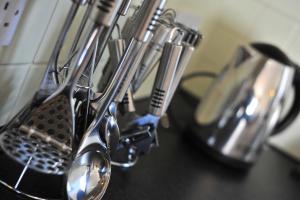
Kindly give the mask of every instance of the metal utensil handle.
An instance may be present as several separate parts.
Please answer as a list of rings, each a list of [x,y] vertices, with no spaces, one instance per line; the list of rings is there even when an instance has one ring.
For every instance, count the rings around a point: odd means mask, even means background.
[[[119,63],[122,58],[123,55],[125,51],[126,46],[125,41],[124,39],[116,39],[114,40],[113,40],[108,43],[108,47],[110,55],[110,68],[115,69],[117,68]]]
[[[70,58],[74,57],[72,56],[76,51],[77,47],[78,49],[78,44],[82,35],[83,32],[86,24],[89,18],[89,16],[92,10],[93,6],[90,1],[87,8],[81,21],[78,29],[76,34],[72,45],[69,51],[68,56]],[[65,76],[67,76],[68,72],[69,69],[67,68],[64,73]]]
[[[95,131],[97,131],[100,124],[111,103],[115,100],[115,98],[118,93],[121,84],[124,80],[130,68],[135,61],[136,56],[140,53],[140,49],[143,44],[142,42],[139,42],[134,39],[132,39],[123,56],[120,63],[117,68],[112,77],[107,87],[102,95],[98,98],[92,101],[96,101],[98,105],[97,108],[96,115],[94,119],[87,130],[84,134],[83,138],[79,147],[77,154],[78,156],[90,143],[90,139],[93,135]]]
[[[126,75],[126,78],[122,84],[120,91],[118,95],[118,100],[122,101],[135,75],[148,46],[150,40],[153,36],[153,31],[155,26],[158,22],[159,17],[162,13],[164,6],[166,2],[165,0],[145,0],[136,15],[135,15],[133,20],[134,22],[130,28],[134,31],[132,35],[136,40],[142,42],[143,45],[140,48],[140,52],[136,56],[135,61]]]
[[[123,39],[117,39],[109,42],[109,50],[111,57],[111,67],[115,69],[120,61],[124,53],[125,49],[125,40]],[[135,111],[135,107],[133,102],[133,98],[130,87],[122,100],[122,98],[119,92],[114,102],[121,103],[122,108],[121,106],[120,109],[128,111],[133,112]]]
[[[177,68],[174,80],[168,94],[167,93],[168,98],[167,102],[164,108],[164,113],[167,110],[175,93],[177,88],[184,73],[191,59],[196,47],[199,45],[202,40],[202,34],[197,31],[193,29],[190,29],[181,24],[177,24],[185,33],[182,38],[178,39],[182,40],[183,50],[181,54],[179,64]]]
[[[135,82],[134,89],[134,91],[136,91],[147,77],[149,76],[159,62],[160,61],[156,59],[160,59],[161,55],[161,52],[157,52],[158,49],[156,49],[155,57],[151,61],[149,56],[149,60],[143,63],[147,63],[148,61],[148,65],[151,66],[148,70],[145,66],[141,66],[141,69],[140,74],[137,75],[138,80],[139,81]],[[162,47],[165,45],[163,44],[167,42],[172,42],[180,44],[183,40],[185,36],[184,31],[179,27],[175,26],[171,25],[173,26],[167,27],[168,32],[165,32],[162,30],[160,31],[162,35],[164,33],[166,34],[167,33],[169,34],[165,35],[165,41],[160,41]],[[148,54],[150,57],[151,55]],[[146,57],[147,55],[147,54],[145,55]],[[155,61],[155,63],[152,62]]]
[[[128,19],[123,29],[123,34],[127,40],[132,37],[139,41],[144,42],[141,48],[135,63],[131,68],[126,76],[126,78],[122,84],[118,95],[116,99],[117,102],[121,102],[128,93],[127,92],[140,64],[142,57],[145,53],[146,49],[148,45],[148,41],[152,38],[153,34],[154,27],[157,23],[157,21],[161,14],[163,9],[166,2],[165,0],[152,0],[154,1],[145,0],[142,5],[132,18]]]
[[[111,67],[115,69],[122,58],[123,55],[125,50],[125,40],[123,39],[115,39],[117,40],[110,41],[109,44],[109,50],[111,57]],[[134,106],[132,100],[132,96],[130,90],[129,88],[123,99],[122,98],[119,92],[115,99],[115,102],[120,103],[123,105],[128,104],[131,109],[132,107],[135,111]],[[122,89],[122,86],[121,87]]]
[[[171,88],[171,84],[175,76],[176,69],[179,63],[180,56],[183,49],[181,45],[176,44],[172,43],[166,43],[163,52],[161,60],[156,77],[152,93],[150,104],[149,112],[154,115],[160,117],[164,115],[164,107],[167,102],[167,96],[168,92]]]
[[[102,72],[102,76],[98,84],[98,89],[101,93],[102,92],[104,91],[107,84],[113,75],[117,67],[120,60],[123,55],[118,49],[119,47],[124,46],[125,49],[125,40],[123,39],[115,39],[117,40],[112,40],[108,42],[108,47],[110,56],[106,62],[105,66],[103,68]]]
[[[149,41],[149,36],[151,36],[149,33],[153,32],[156,25],[166,3],[166,0],[144,0],[142,4],[132,17],[129,18],[126,22],[123,28],[122,33],[123,36],[127,43],[128,42],[129,42],[132,37],[133,37],[139,41]]]
[[[123,55],[125,50],[125,40],[123,39],[117,39],[119,40],[114,40],[109,43],[109,49],[111,57],[111,67],[116,68],[118,64],[122,58]],[[121,94],[119,92],[115,99],[115,102],[119,103],[123,102],[123,96],[119,95]],[[126,98],[127,95],[126,94],[124,98]],[[122,85],[119,87],[122,88]],[[123,85],[123,82],[122,83]]]
[[[147,32],[152,32],[156,26],[157,22],[163,11],[163,9],[166,3],[166,0],[145,0],[140,9],[140,12],[138,12],[137,17],[138,18],[136,18],[138,22],[135,30],[135,34],[134,36],[137,40],[141,41],[145,41],[145,40],[147,36]]]
[[[135,68],[139,64],[143,54],[147,46],[147,39],[148,41],[147,33],[151,32],[150,26],[152,20],[157,16],[160,12],[156,11],[161,9],[160,6],[165,4],[160,2],[166,2],[163,0],[148,0],[144,2],[142,7],[145,8],[144,12],[142,16],[140,16],[142,20],[138,23],[137,27],[141,29],[136,32],[130,42],[112,78],[108,86],[102,96],[96,100],[100,100],[99,103],[95,118],[94,119],[85,133],[82,140],[78,150],[77,155],[79,155],[90,143],[90,139],[99,126],[104,116],[110,105],[120,90],[119,90],[122,83],[124,84],[122,88],[125,88],[121,92],[124,96],[128,88],[136,70],[137,69],[132,70],[131,68]],[[127,75],[130,71],[134,71],[133,75],[128,82],[129,77],[125,75]],[[144,28],[146,24],[146,30]],[[124,81],[127,77],[126,82]]]
[[[168,94],[167,95],[167,102],[164,108],[165,112],[166,111],[174,95],[177,88],[184,73],[190,61],[195,50],[195,48],[187,44],[183,44],[183,50],[181,54],[180,59],[178,66],[176,70],[175,77],[172,83],[171,89],[170,89]]]
[[[169,41],[170,37],[171,28],[167,26],[164,24],[159,24],[150,43],[139,67],[138,71],[135,76],[135,78],[133,82],[133,91],[135,92],[141,85],[146,78],[149,71],[151,71],[156,65],[159,61],[161,57],[163,47],[164,47],[165,42]]]
[[[138,52],[135,56],[132,61],[133,61],[131,66],[127,74],[126,73],[126,78],[122,81],[118,94],[116,98],[116,102],[121,102],[123,99],[129,88],[133,78],[137,70],[142,58],[145,53],[146,49],[148,45],[148,43],[143,42],[139,43],[141,44]]]
[[[120,0],[117,4],[118,9],[116,9],[111,13],[114,13],[115,14],[110,16],[114,16],[114,18],[105,21],[109,21],[109,27],[104,33],[99,36],[99,42],[97,48],[97,55],[96,59],[95,66],[94,70],[91,72],[91,63],[90,61],[89,65],[84,72],[84,74],[89,75],[90,73],[94,73],[100,61],[103,56],[104,52],[106,48],[110,37],[120,17],[122,10],[122,5],[123,7],[125,3],[123,0],[120,5],[119,2],[120,4]],[[83,75],[80,80],[85,86],[86,84],[86,80]],[[98,17],[104,19],[107,17],[99,16],[95,18],[97,19]],[[115,3],[110,2],[110,4],[112,4],[113,5]],[[108,3],[101,3],[105,5]],[[98,15],[92,13],[92,15]],[[100,23],[102,22],[97,22]]]
[[[75,3],[73,3],[69,11],[66,19],[64,23],[63,27],[57,40],[56,44],[49,60],[49,62],[44,76],[41,82],[40,87],[40,91],[39,91],[37,96],[35,97],[41,98],[39,97],[43,98],[44,96],[48,96],[48,93],[56,89],[57,89],[59,81],[56,75],[56,60],[57,60],[62,47],[67,35],[74,20],[75,16],[78,12],[79,4]]]
[[[131,87],[130,87],[125,95],[125,96],[120,104],[119,108],[121,113],[123,114],[128,113],[133,113],[137,110],[136,109],[134,102],[134,98]]]
[[[72,61],[71,65],[72,67],[68,76],[66,79],[64,84],[52,95],[47,100],[51,99],[52,97],[56,96],[66,89],[70,91],[70,97],[73,97],[74,89],[77,85],[78,81],[87,67],[88,67],[94,51],[97,39],[105,36],[109,28],[113,23],[114,19],[115,18],[123,0],[106,0],[105,2],[103,1],[95,3],[91,13],[90,18],[92,20],[92,24],[90,29],[91,31],[86,36],[83,40],[83,44],[80,50],[79,50],[77,58]],[[110,20],[109,17],[114,18]]]
[[[123,0],[123,3],[119,12],[120,15],[125,16],[126,16],[130,8],[130,6],[132,2],[132,0]]]

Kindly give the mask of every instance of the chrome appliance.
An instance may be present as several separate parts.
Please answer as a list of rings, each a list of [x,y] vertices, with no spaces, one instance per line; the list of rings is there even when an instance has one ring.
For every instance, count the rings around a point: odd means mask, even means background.
[[[299,69],[295,65],[281,50],[274,46],[267,44],[256,43],[248,46],[241,46],[231,60],[206,94],[196,112],[194,124],[190,135],[195,143],[207,150],[213,155],[232,166],[241,168],[248,167],[256,161],[266,141],[271,134],[279,132],[289,125],[293,121],[300,111],[300,76]],[[280,116],[286,101],[287,95],[291,87],[295,87],[296,94],[294,104],[284,119],[280,120]]]

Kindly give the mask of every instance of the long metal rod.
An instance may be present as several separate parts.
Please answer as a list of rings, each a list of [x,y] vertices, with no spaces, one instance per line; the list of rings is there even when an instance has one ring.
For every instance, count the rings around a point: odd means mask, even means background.
[[[98,50],[96,62],[96,66],[98,65],[102,57],[105,50],[105,46],[106,47],[109,40],[109,38],[111,35],[120,17],[119,13],[114,20],[112,24],[112,25],[107,32],[107,34],[104,38],[103,36],[102,42],[98,44]]]
[[[95,67],[92,72],[93,74],[99,64],[99,62],[100,62],[108,42],[111,35],[119,19],[120,15],[117,15],[114,20],[112,24],[112,27],[111,25],[107,31],[106,29],[106,33],[101,35],[99,38],[99,42],[100,41],[97,46],[97,54],[95,63]],[[86,83],[84,80],[86,80],[84,76],[87,75],[91,74],[91,65],[92,61],[91,60],[90,65],[84,72],[81,78],[81,82]],[[87,85],[89,84],[84,84]]]
[[[88,20],[93,7],[93,4],[89,3],[84,15],[80,24],[79,29],[78,29],[74,39],[74,41],[70,49],[69,54],[69,58],[72,58],[74,54],[75,53],[79,42],[85,27]],[[66,77],[68,73],[68,69],[66,69],[65,71],[65,75]]]
[[[169,41],[171,36],[170,34],[172,29],[171,25],[167,24],[159,24],[154,33],[154,35],[146,52],[144,56],[140,66],[137,72],[133,81],[133,92],[136,92],[148,76],[150,71],[151,71],[156,67],[160,60],[162,52],[165,42]]]
[[[31,156],[27,162],[20,176],[19,177],[19,178],[16,183],[14,187],[14,189],[16,189],[20,186],[19,185],[21,182],[24,176],[24,175],[26,172],[33,158],[33,156]]]
[[[33,154],[28,160],[26,164],[19,177],[19,178],[16,183],[14,187],[14,190],[17,190],[19,186],[19,185],[21,182],[26,172],[27,171],[30,164],[33,158]],[[34,153],[36,153],[38,145],[36,145],[34,149]]]
[[[92,67],[90,71],[89,82],[89,87],[87,95],[87,104],[85,110],[84,125],[84,129],[85,131],[88,125],[88,120],[90,104],[92,85],[92,75],[95,68],[97,54],[99,39],[99,37],[96,42],[95,48],[92,61]]]
[[[143,44],[142,42],[139,42],[134,39],[132,39],[119,65],[117,70],[116,70],[112,79],[106,89],[104,93],[104,94],[101,95],[100,99],[97,99],[98,103],[98,106],[95,118],[87,130],[83,137],[82,142],[77,153],[78,156],[85,147],[85,142],[88,141],[88,138],[91,137],[94,131],[100,124],[104,116],[110,105],[114,100],[122,83],[135,60],[136,56],[140,53],[140,49]]]
[[[41,90],[45,90],[47,92],[50,88],[50,90],[55,89],[57,88],[59,83],[58,79],[57,68],[57,60],[68,33],[72,24],[77,13],[79,8],[79,4],[75,3],[73,3],[69,11],[66,19],[55,46],[50,58],[49,61],[45,75],[41,84],[40,87]],[[48,87],[50,86],[51,88]]]
[[[175,77],[173,81],[172,86],[168,94],[166,94],[167,96],[167,102],[165,106],[164,110],[167,110],[168,106],[169,106],[172,99],[175,93],[178,86],[183,75],[185,70],[187,67],[194,52],[195,48],[190,45],[184,45],[182,54],[180,58],[179,64],[176,71]]]
[[[95,47],[95,44],[100,34],[104,33],[106,28],[104,26],[100,26],[95,24],[93,24],[90,32],[85,39],[84,46],[82,46],[76,59],[72,62],[71,66],[72,66],[70,73],[63,84],[60,87],[57,91],[48,98],[48,100],[55,96],[56,96],[62,92],[64,90],[68,90],[66,91],[70,92],[70,97],[73,97],[74,91],[74,89],[77,85],[78,81],[82,75],[83,71],[86,69],[93,54],[93,51]]]

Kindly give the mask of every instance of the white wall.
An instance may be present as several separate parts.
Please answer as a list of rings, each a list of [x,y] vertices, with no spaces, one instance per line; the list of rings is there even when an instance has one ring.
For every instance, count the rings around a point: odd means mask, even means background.
[[[300,4],[300,0],[169,0],[169,6],[181,11],[188,12],[202,16],[201,30],[205,37],[204,41],[192,60],[187,72],[200,71],[207,70],[215,72],[219,72],[239,44],[247,43],[251,41],[261,41],[274,43],[283,49],[294,59],[300,63],[300,17],[299,12]],[[0,48],[0,82],[1,86],[0,93],[0,124],[4,123],[29,99],[35,91],[43,73],[45,64],[49,57],[60,28],[70,5],[70,0],[30,0],[13,43],[10,47]],[[286,147],[292,152],[297,152],[300,157],[300,136],[297,132],[300,122],[291,127],[288,131],[287,137],[280,137],[274,140],[280,146]],[[187,83],[187,87],[196,94],[201,96],[212,81],[203,79]],[[139,96],[149,95],[151,88],[153,78],[153,74],[139,94]],[[69,48],[65,47],[64,52]]]

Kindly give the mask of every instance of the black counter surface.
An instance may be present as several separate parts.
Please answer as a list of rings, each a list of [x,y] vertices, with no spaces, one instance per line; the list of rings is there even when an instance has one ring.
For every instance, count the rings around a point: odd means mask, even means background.
[[[184,135],[189,133],[182,133],[179,126],[180,122],[177,120],[176,125],[168,129],[160,129],[159,133],[160,143],[160,147],[154,150],[148,155],[141,157],[137,165],[131,169],[127,170],[123,170],[113,167],[111,181],[103,200],[152,200],[156,199],[167,200],[296,200],[300,199],[300,180],[290,172],[295,168],[296,163],[271,148],[266,149],[256,164],[247,172],[237,171],[227,167],[213,160],[206,154],[204,154],[192,145],[185,139]],[[188,119],[194,107],[187,108],[180,101],[172,105],[173,114],[179,116],[175,120]],[[15,194],[0,186],[0,200],[13,200],[18,199]],[[146,107],[143,102],[140,107]],[[177,110],[175,113],[174,108]]]

